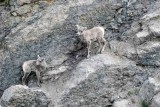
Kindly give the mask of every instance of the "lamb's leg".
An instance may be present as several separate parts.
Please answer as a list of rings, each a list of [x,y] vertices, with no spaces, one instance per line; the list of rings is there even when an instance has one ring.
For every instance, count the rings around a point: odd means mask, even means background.
[[[100,40],[98,39],[99,48],[97,52],[95,53],[97,54],[101,52],[102,48],[102,44]]]
[[[88,50],[87,58],[91,57],[90,56],[90,51],[91,45],[91,41],[88,41],[87,44],[87,52]]]
[[[36,73],[37,79],[37,84],[40,88],[40,73],[37,69]]]
[[[102,37],[103,46],[101,50],[101,54],[104,50],[106,45],[106,40],[103,38]]]
[[[30,73],[31,72],[24,72],[24,74],[22,78],[22,84],[25,85],[26,80]]]

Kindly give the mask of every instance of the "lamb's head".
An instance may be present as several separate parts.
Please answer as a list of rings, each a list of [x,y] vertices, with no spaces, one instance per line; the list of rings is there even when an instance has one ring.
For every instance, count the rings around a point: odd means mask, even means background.
[[[83,39],[84,39],[82,35],[83,31],[87,30],[87,27],[83,27],[78,25],[76,25],[77,31],[77,33],[76,33],[79,38],[83,41]]]
[[[41,56],[37,55],[36,65],[45,66],[46,66],[46,61],[44,57],[39,57]]]
[[[76,25],[77,31],[78,31],[77,34],[79,35],[85,30],[87,30],[87,27],[83,27],[83,26]]]

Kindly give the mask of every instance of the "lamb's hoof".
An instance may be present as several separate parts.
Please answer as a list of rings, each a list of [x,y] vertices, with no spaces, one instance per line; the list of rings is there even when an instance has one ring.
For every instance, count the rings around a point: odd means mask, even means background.
[[[87,60],[89,57],[91,56],[87,56]]]

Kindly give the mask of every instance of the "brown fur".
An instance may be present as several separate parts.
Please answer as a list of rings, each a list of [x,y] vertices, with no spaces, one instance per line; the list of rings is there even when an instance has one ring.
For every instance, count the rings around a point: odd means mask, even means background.
[[[40,58],[39,54],[37,60],[29,60],[24,62],[22,66],[23,72],[24,74],[22,78],[22,84],[25,85],[26,80],[29,75],[31,72],[32,71],[36,72],[37,80],[37,85],[40,86],[40,77],[41,79],[40,73],[45,70],[46,70],[47,65],[45,59],[41,57]]]
[[[104,34],[105,32],[103,27],[95,27],[91,29],[86,30],[88,29],[86,27],[82,27],[78,25],[76,25],[77,29],[78,29],[78,33],[76,33],[80,36],[81,40],[87,43],[87,49],[88,51],[87,58],[91,56],[90,55],[91,42],[96,41],[99,43],[99,48],[97,52],[98,54],[100,52],[101,54],[104,50],[106,45],[106,41],[104,37]]]

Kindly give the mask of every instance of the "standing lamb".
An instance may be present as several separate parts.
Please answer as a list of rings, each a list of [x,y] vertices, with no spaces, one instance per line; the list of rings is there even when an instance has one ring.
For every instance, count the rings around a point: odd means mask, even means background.
[[[29,75],[31,72],[32,71],[36,72],[37,80],[37,85],[40,86],[40,80],[41,76],[40,78],[40,73],[45,70],[46,70],[47,64],[45,60],[45,58],[41,57],[38,55],[37,58],[37,60],[29,60],[24,62],[22,66],[23,72],[24,74],[22,78],[22,84],[25,85],[26,80]]]
[[[97,52],[98,54],[100,52],[101,54],[104,50],[106,45],[106,41],[104,37],[105,31],[103,27],[95,27],[91,29],[86,30],[88,29],[85,27],[81,27],[83,26],[76,25],[78,32],[77,34],[81,37],[79,38],[86,43],[87,43],[87,47],[88,51],[87,58],[91,57],[90,56],[90,54],[91,42],[96,41],[98,41],[99,45],[99,48]]]

